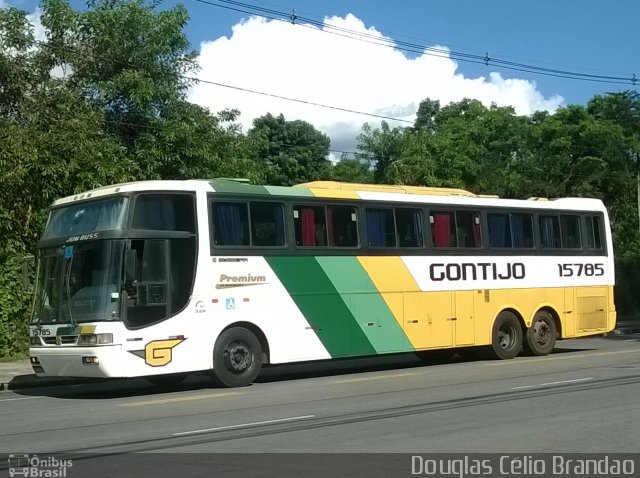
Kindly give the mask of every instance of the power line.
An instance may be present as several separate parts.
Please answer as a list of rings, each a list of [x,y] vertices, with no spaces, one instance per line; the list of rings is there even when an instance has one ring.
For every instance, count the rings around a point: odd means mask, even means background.
[[[193,0],[196,2],[216,7],[264,17],[273,20],[285,22],[331,34],[376,45],[412,53],[432,56],[449,58],[463,62],[497,66],[504,69],[529,73],[538,75],[593,82],[615,84],[623,84],[635,86],[639,82],[634,74],[628,77],[608,75],[600,75],[567,70],[544,67],[497,58],[490,57],[488,53],[484,55],[473,54],[452,50],[435,48],[426,45],[402,41],[390,41],[368,33],[328,24],[322,21],[277,10],[262,7],[234,0]]]
[[[394,121],[412,124],[415,122],[414,121],[383,115],[355,110],[341,107],[323,104],[306,100],[298,99],[274,94],[250,89],[232,85],[225,84],[199,78],[187,77],[183,77],[198,83],[203,83],[231,89],[289,101],[319,107],[345,112]]]

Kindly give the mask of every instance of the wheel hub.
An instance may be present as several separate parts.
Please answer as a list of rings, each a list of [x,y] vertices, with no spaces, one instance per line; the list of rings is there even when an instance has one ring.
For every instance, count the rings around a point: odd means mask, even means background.
[[[227,369],[233,373],[238,374],[245,372],[252,364],[253,358],[249,347],[245,343],[238,341],[234,341],[227,345],[224,354],[224,361]]]
[[[534,327],[534,337],[536,342],[540,345],[544,345],[548,343],[550,339],[550,332],[548,324],[545,322],[541,321],[536,323]]]

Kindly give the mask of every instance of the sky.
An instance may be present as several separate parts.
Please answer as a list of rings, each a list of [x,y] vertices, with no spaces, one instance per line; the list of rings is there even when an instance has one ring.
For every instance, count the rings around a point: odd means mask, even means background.
[[[391,126],[411,125],[420,101],[428,97],[445,104],[472,97],[487,105],[512,106],[519,115],[541,110],[553,111],[569,104],[586,104],[594,95],[633,89],[633,74],[640,78],[640,40],[637,34],[640,0],[547,0],[525,1],[503,0],[268,0],[184,0],[191,19],[185,30],[195,50],[199,51],[197,77],[210,83],[198,83],[189,93],[188,99],[215,112],[228,108],[237,108],[245,133],[251,126],[253,119],[266,113],[283,114],[287,120],[305,120],[330,136],[333,155],[356,149],[356,138],[365,122],[378,127],[384,116]],[[12,5],[34,14],[32,18],[37,21],[36,3],[32,0],[0,0],[0,6]],[[531,67],[579,73],[580,79],[540,75],[531,71]],[[585,81],[585,75],[621,77],[613,82]],[[160,8],[169,8],[177,3],[173,0],[162,3]],[[519,65],[512,69],[505,68],[504,61]],[[80,9],[84,2],[72,0],[71,4]],[[269,11],[266,18],[257,15],[265,9]]]

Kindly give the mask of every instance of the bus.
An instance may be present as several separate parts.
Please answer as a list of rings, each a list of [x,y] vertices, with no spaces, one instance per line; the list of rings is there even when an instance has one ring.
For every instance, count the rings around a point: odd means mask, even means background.
[[[319,181],[287,187],[253,185],[239,179],[144,181],[110,186],[60,199],[53,204],[38,249],[35,301],[30,326],[30,359],[36,375],[79,377],[145,377],[156,383],[178,382],[191,372],[208,371],[221,387],[239,387],[254,382],[263,365],[413,352],[423,357],[434,351],[484,350],[497,359],[511,359],[522,353],[542,356],[551,353],[557,340],[605,333],[615,328],[616,314],[613,298],[614,270],[611,230],[606,209],[599,199],[574,198],[514,200],[478,195],[459,189],[361,184]]]

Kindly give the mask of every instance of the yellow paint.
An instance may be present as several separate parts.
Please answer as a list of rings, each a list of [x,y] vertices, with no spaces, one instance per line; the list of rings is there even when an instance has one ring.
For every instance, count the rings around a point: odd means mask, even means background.
[[[150,342],[145,346],[145,362],[149,365],[155,367],[168,365],[172,360],[172,349],[185,340],[183,339],[169,339],[167,340],[158,340]]]
[[[343,190],[320,189],[318,188],[309,188],[310,191],[314,196],[323,198],[346,199],[360,199],[358,195],[355,191]]]
[[[530,288],[432,292],[422,291],[400,257],[380,256],[361,257],[357,259],[367,273],[407,337],[413,348],[417,350],[456,347],[490,345],[493,322],[500,312],[506,309],[514,310],[522,319],[526,327],[530,326],[536,313],[543,308],[552,309],[561,321],[561,338],[591,335],[612,330],[615,326],[615,307],[613,303],[613,287]],[[581,320],[582,329],[576,329],[576,323]]]
[[[466,190],[454,188],[444,188],[415,186],[393,185],[346,183],[330,181],[316,181],[306,183],[298,184],[299,187],[307,187],[316,195],[316,191],[324,190],[322,197],[344,197],[342,196],[334,196],[333,193],[352,191],[375,192],[422,195],[479,197],[476,195]],[[498,196],[488,196],[492,198]],[[332,195],[328,195],[330,191]]]
[[[89,325],[87,326],[81,326],[80,330],[80,334],[92,334],[95,332],[96,328],[96,326],[94,325]]]

